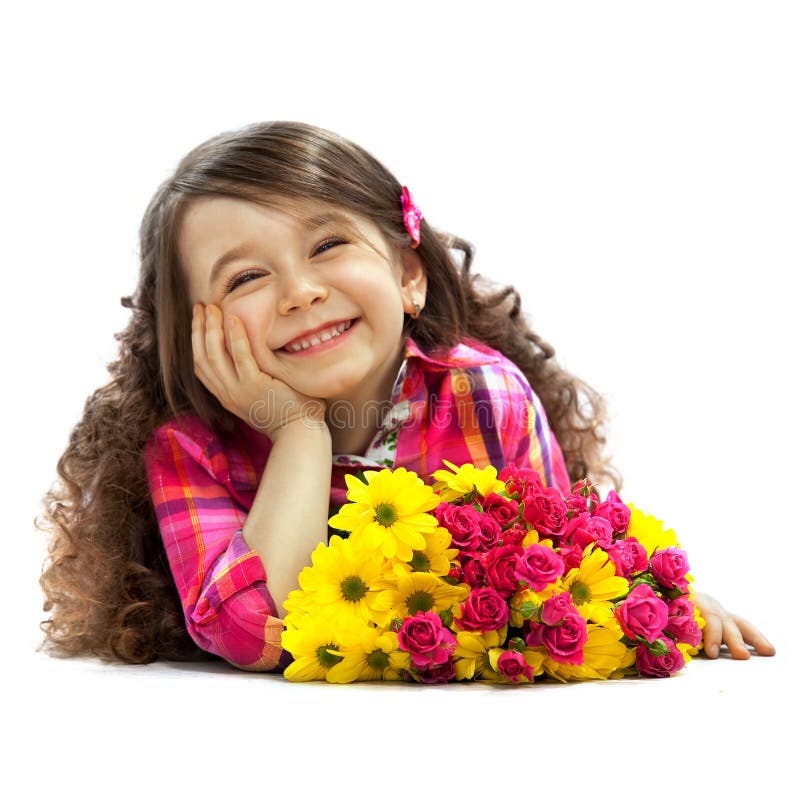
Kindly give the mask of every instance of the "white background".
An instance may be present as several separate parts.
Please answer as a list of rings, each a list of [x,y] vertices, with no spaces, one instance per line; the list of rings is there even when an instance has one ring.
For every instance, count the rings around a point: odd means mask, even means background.
[[[0,58],[4,78],[2,335],[6,421],[6,664],[14,670],[4,685],[10,776],[27,780],[30,792],[84,797],[230,789],[256,795],[348,790],[357,797],[488,791],[532,795],[546,789],[614,796],[660,785],[651,797],[737,786],[777,796],[790,751],[776,726],[779,710],[797,713],[793,603],[797,594],[797,293],[800,156],[798,13],[793,2],[527,3],[399,3],[228,3],[39,4],[5,13]],[[688,551],[697,586],[757,623],[779,649],[775,659],[696,661],[677,679],[508,691],[464,686],[433,688],[299,686],[221,668],[111,667],[91,661],[60,662],[35,653],[43,610],[37,581],[45,546],[32,521],[87,397],[104,382],[129,313],[118,301],[136,287],[138,226],[150,196],[188,150],[218,132],[269,119],[299,120],[327,127],[365,146],[410,187],[428,222],[476,244],[475,272],[518,287],[535,329],[555,346],[559,362],[607,396],[611,411],[610,450],[626,481],[621,496],[666,520]]]

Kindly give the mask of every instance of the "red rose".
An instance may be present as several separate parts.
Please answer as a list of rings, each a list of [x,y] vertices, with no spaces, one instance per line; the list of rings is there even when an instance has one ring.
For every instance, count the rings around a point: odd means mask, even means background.
[[[626,636],[632,639],[641,636],[651,643],[661,634],[668,620],[668,607],[666,603],[655,595],[652,588],[645,584],[639,584],[633,589],[622,603],[614,608],[614,613]]]
[[[658,583],[669,589],[676,588],[687,589],[688,583],[685,577],[689,570],[689,563],[685,552],[677,547],[669,547],[653,554],[650,560],[652,573]]]
[[[469,558],[463,566],[463,572],[465,581],[469,584],[469,586],[475,588],[486,585],[487,579],[485,561],[485,557]]]
[[[481,514],[471,505],[457,506],[449,503],[443,502],[433,511],[440,525],[448,530],[451,534],[453,547],[470,552],[477,551],[479,544],[479,537],[481,533]]]
[[[541,477],[538,472],[529,468],[522,468],[518,467],[514,464],[509,464],[502,469],[498,476],[499,480],[505,483],[507,493],[510,495],[515,493],[521,498],[531,491],[544,489]]]
[[[593,516],[604,518],[610,522],[614,532],[619,533],[623,533],[627,530],[630,523],[631,512],[628,506],[623,503],[615,491],[611,490],[608,494],[607,499],[603,502],[598,504],[593,510]]]
[[[518,517],[518,509],[519,503],[515,500],[505,498],[495,493],[490,493],[484,499],[482,503],[485,512],[494,519],[502,529],[512,523]]]
[[[505,545],[489,551],[485,558],[486,579],[488,584],[504,597],[508,597],[519,589],[519,581],[516,576],[517,561],[524,550],[521,546]]]
[[[486,514],[479,514],[478,548],[483,551],[487,551],[497,546],[502,533],[501,525],[492,517]]]
[[[461,618],[456,620],[459,626],[465,630],[483,632],[502,628],[509,620],[509,608],[503,597],[494,589],[490,587],[480,587],[471,591],[467,598],[461,605]]]
[[[533,669],[525,660],[522,654],[516,651],[511,650],[507,650],[500,655],[497,662],[498,672],[517,684],[524,677],[529,681],[533,681]]]
[[[503,544],[520,545],[529,532],[524,528],[519,525],[514,525],[503,532],[502,540]]]
[[[535,491],[525,496],[524,518],[543,536],[558,537],[564,533],[567,522],[567,507],[559,491],[553,487]]]
[[[540,591],[563,575],[565,567],[563,560],[553,549],[539,544],[530,544],[519,557],[515,573],[517,578],[525,583],[534,591]]]
[[[653,655],[645,644],[641,644],[637,647],[636,656],[636,666],[641,675],[652,677],[668,677],[677,672],[685,666],[685,659],[671,639],[664,639],[669,651],[664,655]]]
[[[418,671],[417,678],[420,683],[429,684],[445,683],[451,680],[455,677],[455,671],[453,659],[449,659],[442,664],[430,667],[426,669]]]
[[[566,572],[573,568],[577,568],[580,566],[582,559],[582,548],[575,544],[570,545],[563,545],[559,547],[559,554],[564,562]]]

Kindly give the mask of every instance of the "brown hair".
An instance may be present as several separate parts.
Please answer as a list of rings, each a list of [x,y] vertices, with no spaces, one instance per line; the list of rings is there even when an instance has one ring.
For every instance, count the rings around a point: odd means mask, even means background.
[[[257,123],[213,137],[190,152],[157,190],[145,212],[140,230],[140,275],[134,294],[120,300],[132,313],[128,326],[114,337],[120,342],[119,359],[109,364],[110,381],[90,395],[56,468],[61,482],[44,495],[44,514],[36,519],[37,527],[50,533],[47,559],[40,580],[50,617],[41,623],[46,650],[56,656],[91,655],[110,662],[145,663],[161,658],[175,660],[217,658],[199,649],[186,632],[180,601],[170,573],[150,495],[143,458],[144,445],[158,424],[192,411],[220,436],[232,433],[235,420],[195,376],[191,344],[191,308],[176,245],[182,214],[193,199],[205,196],[225,196],[269,204],[281,199],[313,200],[333,204],[369,218],[398,249],[409,245],[400,207],[401,184],[379,161],[355,144],[327,130],[296,122]],[[600,395],[556,364],[553,347],[534,333],[521,313],[519,293],[512,287],[494,289],[477,285],[481,276],[469,273],[475,250],[465,239],[437,231],[423,217],[418,252],[428,276],[425,311],[415,320],[406,315],[404,328],[424,350],[456,344],[462,337],[472,337],[504,353],[523,370],[543,406],[564,454],[571,479],[610,477],[618,491],[622,480],[602,456],[605,405]],[[453,249],[464,254],[460,268],[452,256]]]

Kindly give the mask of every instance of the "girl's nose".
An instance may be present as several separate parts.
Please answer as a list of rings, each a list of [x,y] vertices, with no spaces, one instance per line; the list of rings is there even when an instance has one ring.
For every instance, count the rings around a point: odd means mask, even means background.
[[[280,303],[280,312],[285,314],[299,308],[304,310],[310,307],[313,303],[326,298],[328,293],[326,288],[310,276],[299,276],[295,275],[288,278],[285,284]]]

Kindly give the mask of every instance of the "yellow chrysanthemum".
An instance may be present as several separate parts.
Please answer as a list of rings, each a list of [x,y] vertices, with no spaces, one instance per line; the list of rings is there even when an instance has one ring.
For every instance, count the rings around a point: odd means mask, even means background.
[[[430,486],[426,486],[416,474],[400,467],[394,470],[385,469],[378,472],[370,470],[364,472],[367,485],[349,473],[344,476],[348,487],[347,497],[350,502],[344,505],[337,514],[329,518],[329,525],[340,530],[352,532],[350,537],[367,549],[379,551],[387,558],[397,557],[404,561],[411,561],[414,549],[423,550],[425,546],[424,532],[430,533],[439,526],[434,514],[427,513],[436,507],[440,501]]]
[[[604,625],[587,623],[587,640],[583,647],[584,661],[579,665],[564,664],[545,657],[543,664],[544,672],[560,681],[618,678],[623,676],[626,668],[635,663],[635,649],[626,647],[621,640],[622,632],[618,625],[612,623]],[[543,648],[534,648],[545,652]]]
[[[434,471],[433,476],[437,480],[432,489],[438,493],[440,500],[449,502],[462,497],[476,488],[482,497],[486,497],[489,493],[502,491],[505,487],[505,483],[497,479],[497,469],[490,465],[482,469],[478,469],[473,465],[468,463],[458,467],[449,461],[443,459],[443,463],[453,472],[442,469]]]
[[[646,550],[649,559],[656,549],[664,549],[668,547],[678,547],[678,540],[673,529],[665,529],[663,522],[628,503],[631,513],[631,517],[627,535],[635,537]]]
[[[457,645],[453,653],[455,674],[457,680],[470,680],[481,673],[489,664],[488,653],[490,649],[499,647],[505,640],[507,631],[507,625],[502,628],[481,633],[466,631],[457,631]]]
[[[625,578],[616,576],[614,563],[603,550],[591,543],[583,550],[583,557],[579,567],[571,569],[562,580],[563,588],[571,593],[574,605],[585,619],[602,624],[613,617],[611,600],[625,594],[630,586]]]
[[[452,538],[450,533],[447,529],[440,527],[430,533],[424,534],[425,546],[422,550],[414,550],[410,562],[402,562],[402,566],[409,571],[422,572],[429,572],[436,575],[445,576],[450,572],[452,562],[457,556],[459,551],[455,548],[449,548]]]
[[[357,616],[365,622],[377,621],[379,615],[373,610],[373,602],[381,590],[375,584],[383,575],[384,558],[378,553],[364,550],[349,540],[333,534],[327,546],[320,543],[312,553],[312,566],[303,569],[298,579],[301,588],[306,594],[306,598],[287,598],[290,608],[322,616],[345,614]]]
[[[287,680],[299,682],[303,681],[324,680],[329,669],[341,661],[342,657],[335,652],[342,647],[342,634],[360,623],[355,618],[325,619],[316,617],[312,615],[305,618],[301,627],[288,626],[282,633],[281,642],[283,648],[291,653],[295,660],[284,670],[284,676]]]
[[[375,601],[375,608],[385,612],[383,626],[388,626],[392,619],[412,616],[421,611],[431,611],[438,613],[448,610],[465,599],[469,593],[469,586],[465,584],[451,585],[434,574],[419,572],[409,572],[397,564],[393,575],[396,585],[387,588],[379,594]]]
[[[400,670],[410,668],[410,655],[399,649],[397,633],[362,623],[359,627],[354,627],[341,634],[341,646],[339,652],[343,658],[326,673],[326,681],[333,683],[347,683],[355,681],[378,680],[401,680]]]

